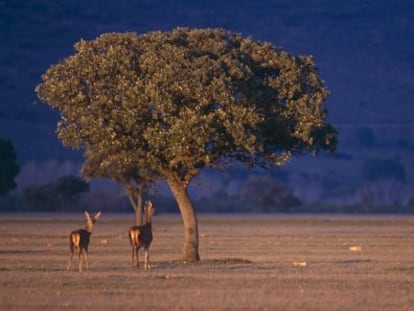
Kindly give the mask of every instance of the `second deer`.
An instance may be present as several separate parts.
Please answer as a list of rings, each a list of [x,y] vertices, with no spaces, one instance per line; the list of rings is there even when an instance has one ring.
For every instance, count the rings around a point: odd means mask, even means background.
[[[88,247],[90,239],[93,229],[95,221],[100,217],[101,213],[102,212],[98,212],[93,218],[87,211],[85,211],[86,225],[85,229],[79,229],[71,232],[70,237],[69,235],[70,251],[71,253],[67,269],[70,271],[71,269],[71,264],[75,249],[79,249],[79,272],[82,272],[82,263],[85,258],[87,270],[89,271],[88,252]]]
[[[149,262],[149,250],[151,243],[153,239],[152,230],[152,216],[155,210],[150,201],[146,201],[144,209],[145,221],[144,225],[133,226],[128,230],[128,234],[130,242],[132,249],[132,267],[139,267],[138,251],[142,246],[145,252],[144,257],[144,270],[148,270],[151,268]],[[137,259],[135,264],[134,256]]]

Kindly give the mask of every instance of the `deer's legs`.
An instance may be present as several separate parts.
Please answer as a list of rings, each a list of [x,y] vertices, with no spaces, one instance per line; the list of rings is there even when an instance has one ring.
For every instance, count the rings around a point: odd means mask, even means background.
[[[149,249],[147,249],[149,248],[145,249],[144,258],[145,262],[144,260],[144,270],[149,270],[151,267],[149,263]]]
[[[132,268],[137,267],[139,267],[139,263],[138,256],[139,247],[133,246],[132,249]]]
[[[138,258],[139,248],[137,247],[135,249],[136,265],[137,269],[139,266],[139,256]]]
[[[84,258],[86,262],[86,266],[88,272],[89,271],[89,267],[88,256],[88,252],[85,248],[83,255],[84,253]]]
[[[79,272],[82,272],[82,263],[83,259],[82,250],[81,248],[79,251]]]
[[[69,271],[71,270],[71,266],[74,253],[74,250],[72,246],[70,248],[71,253],[67,268],[68,272]]]
[[[132,261],[131,260],[132,264],[132,268],[134,268],[135,264],[135,259],[134,261],[135,253],[135,247],[132,247],[131,257]]]

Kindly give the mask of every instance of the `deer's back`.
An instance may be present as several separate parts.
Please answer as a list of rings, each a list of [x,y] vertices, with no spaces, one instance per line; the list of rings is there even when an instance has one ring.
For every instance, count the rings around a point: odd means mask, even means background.
[[[150,224],[143,224],[145,225],[131,227],[128,232],[131,245],[141,247],[141,246],[148,247],[151,243],[153,238],[152,233],[152,229]]]
[[[84,229],[77,229],[79,230],[72,231],[70,235],[70,243],[76,247],[81,249],[83,248],[87,249],[89,242],[91,233]]]

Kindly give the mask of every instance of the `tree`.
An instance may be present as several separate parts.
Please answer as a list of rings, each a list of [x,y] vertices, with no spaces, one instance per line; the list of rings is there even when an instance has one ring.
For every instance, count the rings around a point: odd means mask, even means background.
[[[237,161],[251,167],[257,166],[268,168],[283,164],[295,152],[316,152],[321,149],[335,151],[337,134],[335,129],[325,121],[326,115],[323,104],[328,92],[319,76],[311,56],[294,56],[267,43],[262,43],[222,29],[198,29],[179,28],[166,32],[152,32],[141,35],[133,33],[106,33],[91,41],[82,40],[75,45],[76,53],[48,69],[36,90],[41,101],[60,111],[61,117],[57,129],[58,136],[65,145],[84,150],[85,163],[98,158],[97,165],[103,169],[113,167],[136,172],[143,176],[150,172],[152,179],[166,180],[176,200],[183,219],[184,233],[183,261],[199,261],[198,223],[195,210],[188,193],[189,182],[205,167],[219,168]]]
[[[283,212],[288,212],[290,208],[297,206],[301,204],[300,200],[296,197],[294,195],[289,187],[276,179],[269,176],[252,175],[247,178],[242,187],[240,194],[242,201],[247,202],[255,206],[256,210],[260,210],[268,212],[274,211]]]
[[[85,182],[85,181],[78,177],[72,176],[64,176],[59,178],[52,186],[54,189],[55,194],[60,206],[60,210],[67,210],[69,206],[73,205],[78,202],[82,194],[89,192],[90,188],[89,183]]]
[[[38,186],[30,186],[23,189],[23,197],[26,204],[30,206],[30,208],[40,209],[50,211],[68,211],[79,202],[82,194],[89,192],[89,184],[80,178],[73,176],[63,176],[54,182]]]
[[[408,202],[408,198],[404,193],[408,192],[404,190],[404,185],[406,182],[406,174],[404,166],[400,159],[396,158],[370,158],[363,163],[362,170],[362,176],[365,182],[361,194],[361,200],[365,207],[366,208],[371,208],[375,205],[380,206],[386,205],[391,206],[398,204],[404,204],[404,202]]]
[[[125,166],[115,160],[111,161],[105,161],[105,150],[100,149],[103,151],[103,158],[98,149],[85,155],[85,161],[81,171],[82,175],[87,179],[98,178],[111,178],[125,186],[131,206],[134,209],[136,221],[136,225],[142,225],[142,216],[143,194],[144,190],[149,190],[151,186],[160,178],[147,167],[142,167],[138,168],[131,164],[127,166]]]
[[[6,195],[10,191],[16,188],[16,184],[15,179],[20,172],[20,168],[17,163],[17,157],[13,146],[10,140],[0,139],[0,196]]]

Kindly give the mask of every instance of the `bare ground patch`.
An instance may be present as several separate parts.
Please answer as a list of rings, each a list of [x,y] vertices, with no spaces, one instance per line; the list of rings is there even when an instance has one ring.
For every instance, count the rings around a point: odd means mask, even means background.
[[[200,215],[200,253],[203,260],[198,263],[184,263],[180,261],[182,242],[182,229],[179,217],[165,215],[154,218],[154,240],[151,250],[152,271],[131,268],[127,230],[133,219],[132,215],[102,215],[102,219],[95,227],[90,246],[91,271],[83,273],[75,271],[67,272],[65,268],[69,258],[68,235],[71,230],[83,227],[82,215],[27,215],[0,215],[0,298],[2,310],[69,309],[130,310],[140,308],[151,310],[404,310],[414,310],[414,229],[409,225],[410,219],[391,216],[387,217],[295,216],[252,216]]]

